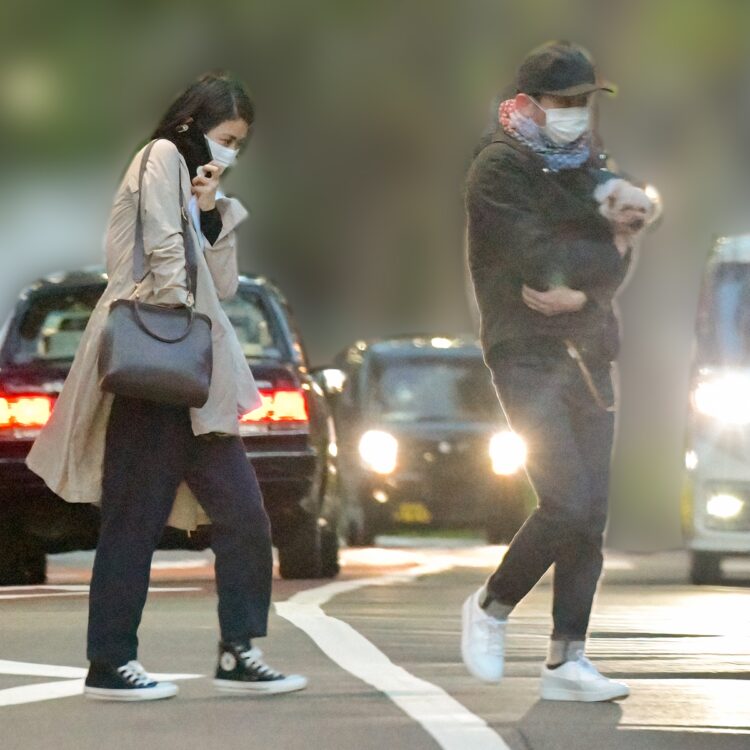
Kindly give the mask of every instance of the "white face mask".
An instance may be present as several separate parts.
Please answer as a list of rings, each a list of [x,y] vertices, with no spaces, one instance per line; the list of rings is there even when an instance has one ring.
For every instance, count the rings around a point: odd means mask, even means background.
[[[222,145],[205,136],[212,157],[212,161],[225,169],[233,165],[237,158],[239,151]]]
[[[553,142],[559,145],[565,145],[575,141],[590,130],[591,122],[590,111],[588,107],[551,108],[546,109],[533,99],[534,103],[546,114],[546,124],[541,128]]]

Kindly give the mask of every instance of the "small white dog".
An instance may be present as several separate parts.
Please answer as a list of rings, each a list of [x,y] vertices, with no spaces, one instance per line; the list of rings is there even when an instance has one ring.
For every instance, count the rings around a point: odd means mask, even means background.
[[[598,186],[594,192],[594,198],[600,205],[599,212],[611,222],[616,233],[621,232],[636,234],[649,224],[654,215],[655,206],[645,191],[624,179],[618,178],[613,178]]]

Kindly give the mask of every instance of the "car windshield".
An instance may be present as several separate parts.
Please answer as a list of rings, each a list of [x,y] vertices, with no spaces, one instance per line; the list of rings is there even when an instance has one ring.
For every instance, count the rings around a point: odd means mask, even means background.
[[[12,363],[25,364],[52,361],[72,361],[82,337],[90,316],[105,286],[90,285],[72,289],[54,289],[36,292],[30,297],[29,304],[18,324],[18,335],[13,341],[13,350],[10,354]]]
[[[728,366],[750,366],[750,262],[724,262],[711,265],[704,283],[698,317],[697,333],[698,345],[698,360],[701,365]]]
[[[499,413],[499,405],[491,383],[490,374],[480,357],[462,359],[456,358],[383,361],[374,363],[367,396],[369,409],[385,422],[495,422]]]
[[[277,359],[282,357],[283,345],[283,340],[274,319],[259,295],[247,289],[241,289],[233,298],[223,301],[222,305],[234,328],[246,359]]]
[[[35,292],[31,297],[29,306],[18,323],[18,336],[13,338],[10,359],[14,364],[25,364],[51,362],[59,363],[72,362],[92,312],[104,288],[99,286],[82,286],[71,290],[54,289]],[[240,290],[236,296],[222,304],[236,332],[244,354],[248,359],[277,358],[281,356],[281,339],[272,317],[259,295],[249,290]]]

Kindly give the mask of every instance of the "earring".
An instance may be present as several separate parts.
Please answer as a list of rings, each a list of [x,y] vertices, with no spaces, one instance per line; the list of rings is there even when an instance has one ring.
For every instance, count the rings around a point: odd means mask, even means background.
[[[185,123],[181,124],[176,127],[176,132],[180,133],[184,133],[188,131],[189,127],[189,125]]]

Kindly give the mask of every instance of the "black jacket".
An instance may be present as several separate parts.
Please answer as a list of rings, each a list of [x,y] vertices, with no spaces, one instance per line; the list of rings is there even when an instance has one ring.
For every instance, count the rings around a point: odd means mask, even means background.
[[[468,174],[466,190],[469,263],[481,317],[481,341],[486,356],[497,344],[508,343],[523,348],[525,342],[572,339],[591,360],[608,361],[615,359],[619,346],[619,330],[612,306],[613,296],[627,273],[630,257],[622,258],[614,244],[609,222],[600,215],[593,194],[597,181],[598,160],[607,158],[596,154],[591,162],[580,168],[552,172],[538,155],[500,129],[489,144],[476,157]],[[521,296],[523,283],[540,291],[560,284],[586,292],[588,300],[582,311],[548,317],[526,307]]]

